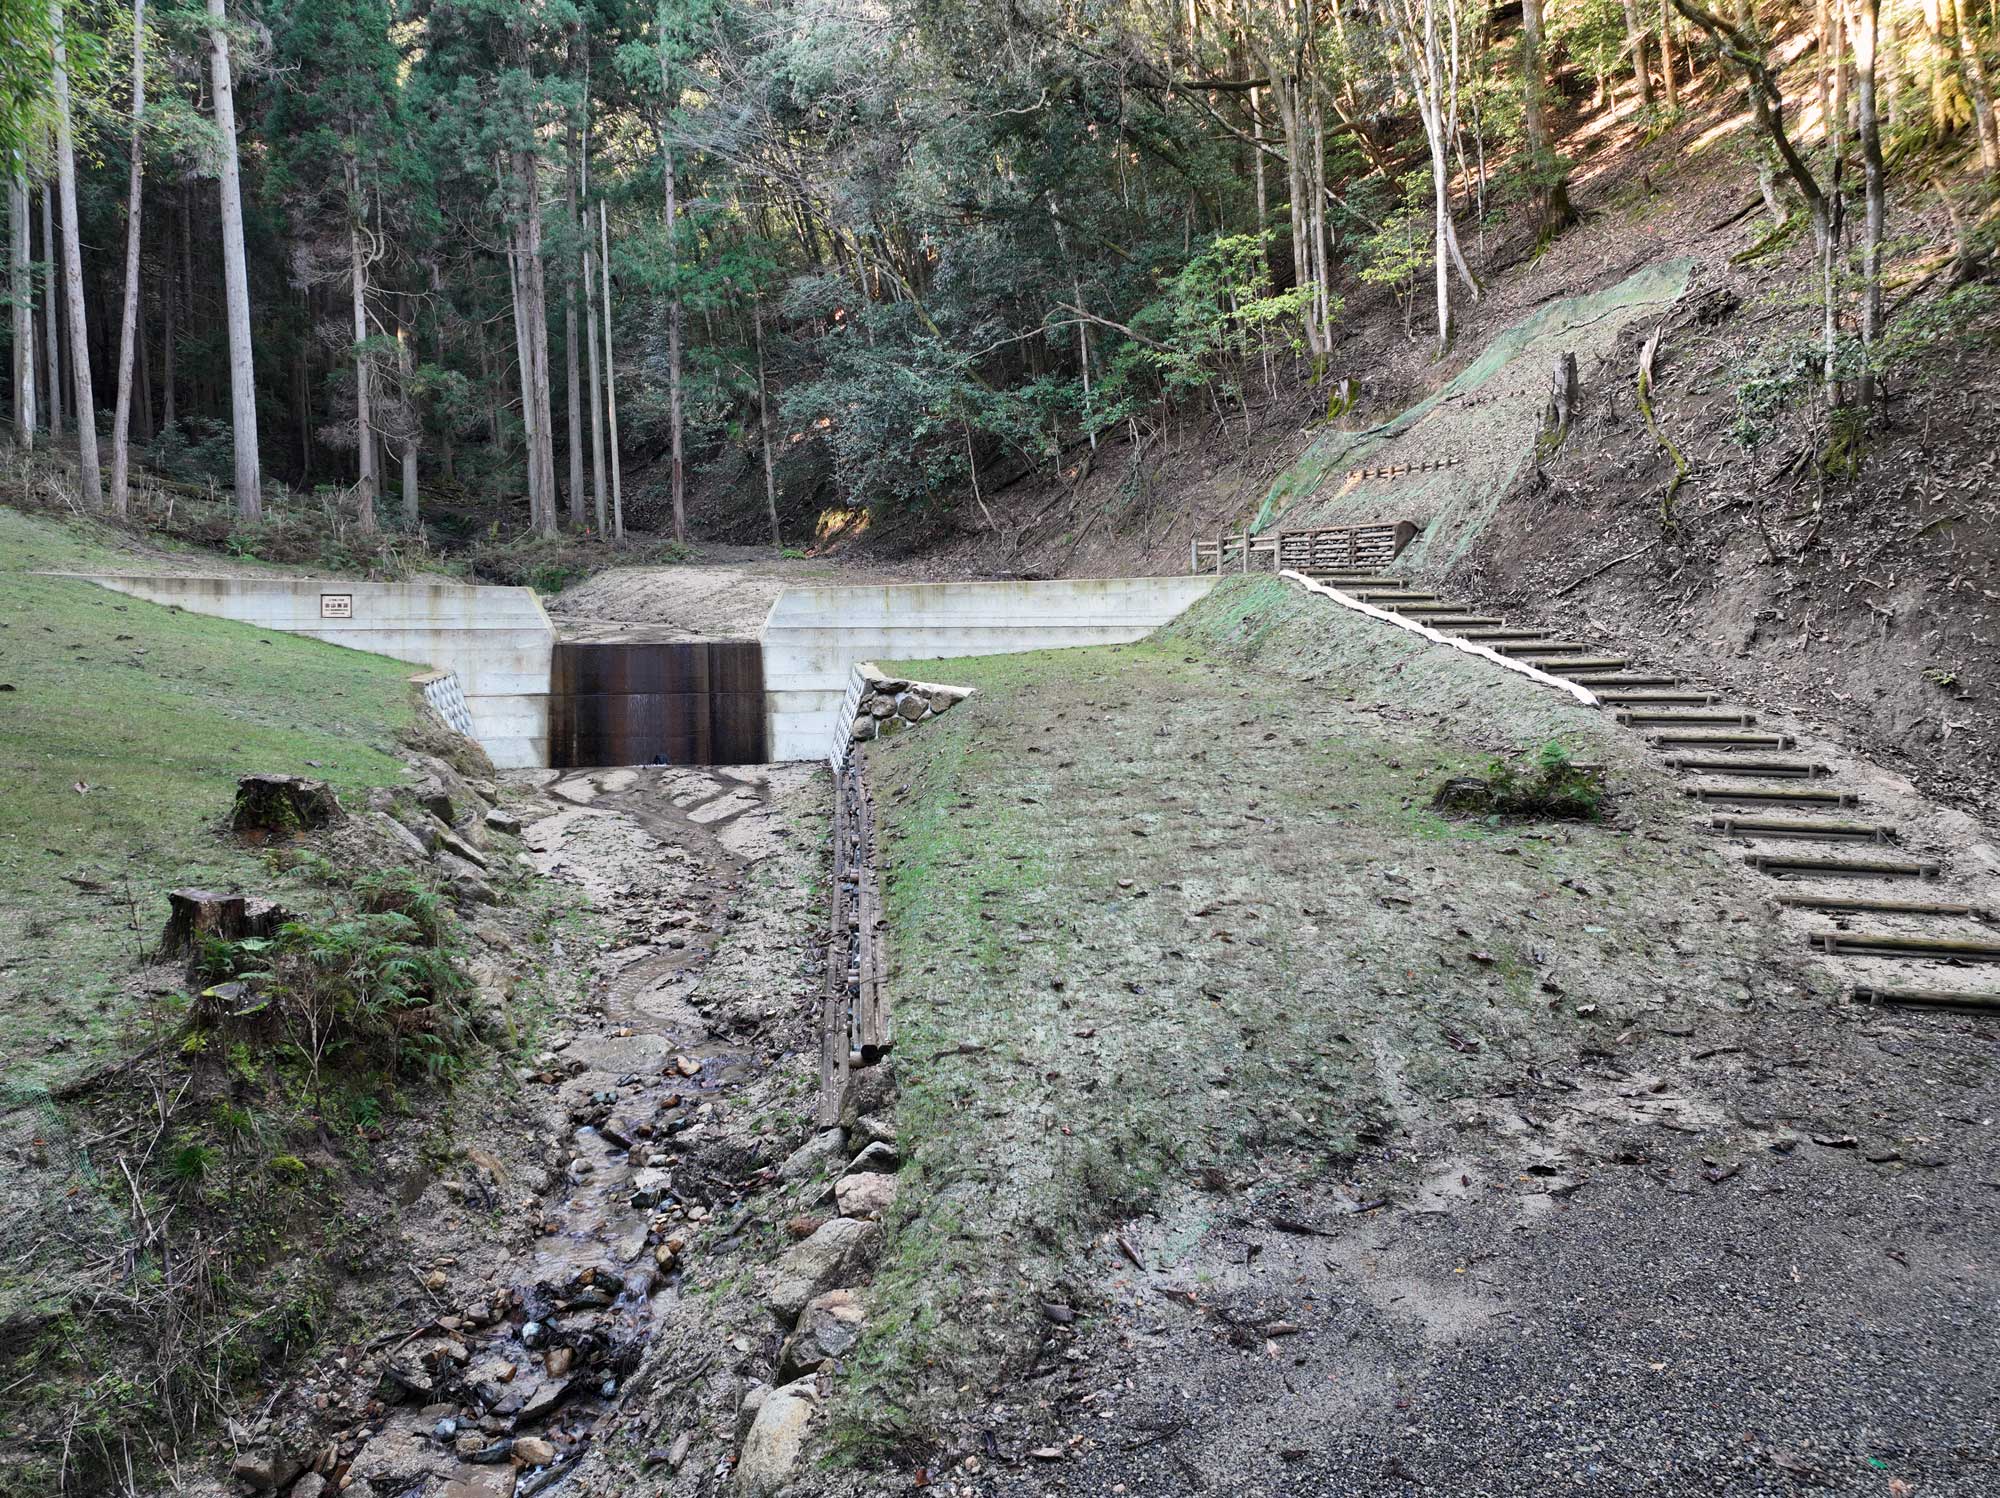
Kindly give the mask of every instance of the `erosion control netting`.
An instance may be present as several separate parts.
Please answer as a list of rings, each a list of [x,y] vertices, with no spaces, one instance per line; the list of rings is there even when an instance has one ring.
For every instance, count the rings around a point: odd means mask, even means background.
[[[1409,566],[1446,567],[1461,557],[1498,508],[1501,499],[1530,455],[1557,354],[1572,352],[1583,371],[1612,350],[1621,329],[1635,321],[1662,314],[1683,294],[1695,262],[1683,256],[1654,264],[1599,292],[1551,301],[1494,338],[1480,356],[1434,395],[1365,430],[1327,432],[1273,483],[1251,528],[1257,532],[1408,518],[1426,527],[1403,555]],[[1347,478],[1349,471],[1448,461],[1452,466],[1387,478]]]

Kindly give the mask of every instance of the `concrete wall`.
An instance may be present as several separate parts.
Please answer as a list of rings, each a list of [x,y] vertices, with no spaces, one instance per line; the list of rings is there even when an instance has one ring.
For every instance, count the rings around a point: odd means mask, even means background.
[[[853,665],[864,660],[901,662],[1131,642],[1175,617],[1214,586],[1214,576],[788,588],[774,604],[763,631],[770,752],[774,761],[824,758],[842,717]]]
[[[529,588],[259,577],[130,576],[82,574],[98,585],[152,602],[298,634],[454,673],[462,689],[473,733],[499,768],[530,768],[548,764],[548,697],[554,630],[533,591]]]

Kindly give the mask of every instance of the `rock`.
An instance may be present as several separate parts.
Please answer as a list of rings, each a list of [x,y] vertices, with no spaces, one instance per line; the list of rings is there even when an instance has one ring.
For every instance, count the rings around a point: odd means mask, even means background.
[[[876,720],[871,716],[864,714],[857,717],[852,726],[849,736],[852,742],[864,742],[875,739],[878,731]]]
[[[900,1156],[893,1144],[878,1140],[867,1145],[848,1165],[846,1174],[869,1173],[892,1173],[900,1167]]]
[[[395,1419],[385,1430],[368,1440],[354,1460],[349,1474],[355,1484],[371,1482],[385,1490],[400,1493],[453,1470],[458,1464],[454,1453],[429,1441],[427,1428],[416,1423],[416,1416]]]
[[[485,826],[492,831],[507,835],[518,835],[521,830],[521,823],[518,817],[507,811],[495,807],[486,811],[483,821]]]
[[[513,1498],[517,1484],[517,1469],[509,1465],[480,1469],[462,1469],[446,1481],[439,1493],[439,1498]]]
[[[467,778],[464,783],[478,796],[490,805],[497,805],[499,798],[499,790],[491,780]]]
[[[816,1133],[785,1159],[778,1172],[780,1179],[793,1180],[808,1178],[836,1165],[845,1154],[846,1144],[843,1132],[838,1127]]]
[[[825,1361],[845,1358],[859,1339],[866,1317],[858,1293],[848,1289],[836,1289],[814,1298],[802,1312],[794,1332],[785,1341],[779,1355],[779,1377],[794,1378],[813,1372]]]
[[[543,1438],[528,1436],[516,1438],[513,1444],[513,1458],[518,1465],[533,1467],[545,1466],[556,1460],[557,1450],[552,1443]]]
[[[932,713],[943,713],[964,699],[955,693],[940,691],[932,691],[927,700]]]
[[[895,715],[897,710],[895,696],[878,694],[867,698],[862,705],[863,710],[876,720],[885,720]]]
[[[377,812],[372,815],[372,819],[395,849],[399,855],[420,860],[428,858],[432,847],[409,828],[386,813]]]
[[[439,837],[440,846],[447,852],[472,864],[480,870],[487,869],[488,861],[484,854],[465,837],[454,831],[446,830]]]
[[[885,1113],[893,1107],[896,1091],[895,1075],[892,1062],[884,1061],[852,1071],[841,1099],[841,1122],[849,1128],[853,1128],[858,1117],[873,1113]]]
[[[434,772],[424,776],[406,789],[410,798],[448,827],[455,821],[456,815],[452,798],[442,778]]]
[[[882,1232],[877,1224],[845,1217],[828,1221],[807,1238],[786,1251],[768,1273],[766,1301],[783,1323],[792,1324],[812,1299],[853,1276],[871,1258]]]
[[[866,1114],[858,1117],[854,1126],[854,1133],[864,1144],[881,1143],[892,1146],[896,1143],[897,1136],[893,1121],[878,1114]]]
[[[569,1373],[575,1358],[575,1350],[571,1347],[565,1346],[551,1349],[545,1356],[545,1370],[550,1378],[560,1378]]]
[[[763,1402],[771,1391],[771,1386],[760,1380],[750,1382],[743,1392],[736,1415],[734,1430],[734,1441],[739,1448],[746,1441]]]
[[[895,711],[907,721],[914,722],[921,720],[929,712],[929,701],[924,695],[914,692],[905,692],[896,698]]]
[[[835,1183],[834,1191],[837,1207],[843,1217],[874,1220],[881,1218],[894,1203],[897,1190],[897,1177],[889,1174],[869,1172],[845,1177]]]
[[[498,895],[481,875],[480,868],[448,852],[438,854],[438,869],[450,885],[454,898],[463,903],[484,904],[498,904]]]
[[[281,1478],[281,1460],[274,1452],[253,1450],[239,1453],[231,1463],[231,1477],[261,1491],[276,1488]]]
[[[326,1479],[318,1473],[309,1472],[300,1478],[289,1490],[289,1498],[323,1498],[328,1490]]]
[[[774,1498],[790,1481],[802,1458],[807,1430],[817,1409],[817,1393],[811,1380],[803,1380],[769,1392],[763,1399],[741,1449],[735,1476],[736,1490],[746,1498]]]

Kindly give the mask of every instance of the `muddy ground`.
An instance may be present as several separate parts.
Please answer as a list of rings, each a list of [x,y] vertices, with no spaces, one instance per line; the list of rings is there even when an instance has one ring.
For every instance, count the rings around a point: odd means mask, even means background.
[[[834,1428],[919,1463],[918,1430],[944,1433],[924,1477],[944,1491],[979,1493],[1991,1493],[2000,1482],[1990,1337],[2000,1216],[2000,1037],[1980,1018],[1864,1012],[1803,956],[1756,886],[1621,734],[1530,684],[1247,596],[1237,586],[1146,645],[926,667],[981,692],[948,719],[866,752],[883,814],[906,1165],[870,1299],[871,1332],[841,1377]],[[1617,801],[1604,825],[1445,822],[1426,809],[1442,775],[1554,736],[1607,765]]]

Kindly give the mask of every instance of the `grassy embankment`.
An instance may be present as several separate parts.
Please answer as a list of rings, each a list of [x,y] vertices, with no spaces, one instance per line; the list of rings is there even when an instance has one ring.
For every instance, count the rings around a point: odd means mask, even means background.
[[[395,737],[415,721],[410,665],[294,636],[144,603],[82,581],[35,574],[130,562],[87,532],[0,508],[0,684],[0,826],[0,1049],[8,1058],[3,1102],[16,1105],[117,1044],[124,981],[165,920],[165,890],[180,886],[266,887],[272,875],[255,856],[216,836],[240,774],[258,771],[308,773],[348,792],[402,778]]]
[[[1717,862],[1669,807],[1672,788],[1603,717],[1542,686],[1329,607],[1274,579],[1230,581],[1180,621],[1141,645],[909,665],[913,674],[981,689],[959,712],[866,751],[878,805],[892,943],[904,1181],[873,1293],[873,1320],[838,1417],[854,1443],[918,1435],[980,1392],[1035,1340],[1039,1299],[1089,1297],[1071,1258],[1096,1230],[1159,1201],[1227,1183],[1232,1205],[1299,1186],[1389,1196],[1408,1186],[1382,1146],[1444,1114],[1445,1105],[1630,1023],[1741,1000],[1756,937],[1717,918],[1733,897]],[[1449,821],[1429,809],[1443,779],[1552,742],[1607,766],[1618,798],[1608,823]]]

